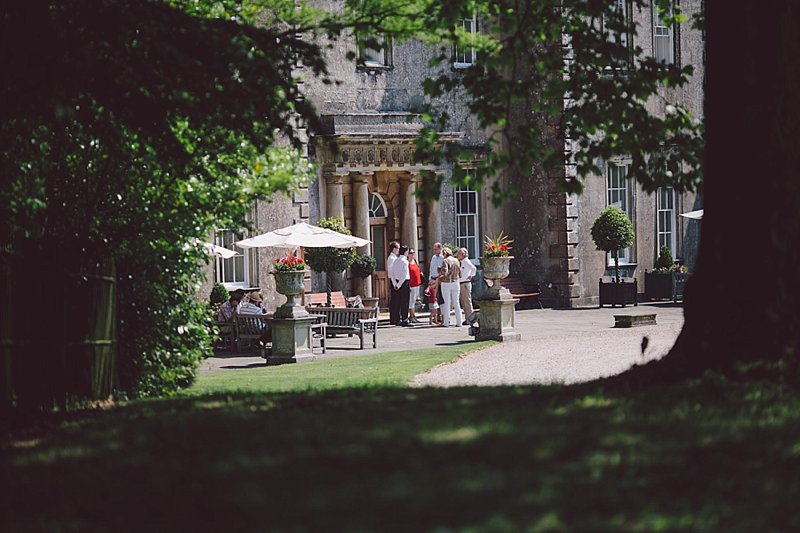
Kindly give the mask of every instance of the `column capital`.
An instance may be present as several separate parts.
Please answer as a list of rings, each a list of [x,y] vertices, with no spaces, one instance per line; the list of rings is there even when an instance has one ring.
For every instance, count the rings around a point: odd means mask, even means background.
[[[344,178],[348,176],[349,173],[345,172],[344,173],[340,172],[327,172],[323,174],[326,184],[342,184]]]
[[[409,171],[404,173],[399,176],[399,181],[403,182],[412,183],[417,183],[422,180],[422,176],[420,172]]]
[[[358,171],[354,172],[350,172],[353,182],[360,183],[367,183],[371,180],[375,173],[372,171]]]

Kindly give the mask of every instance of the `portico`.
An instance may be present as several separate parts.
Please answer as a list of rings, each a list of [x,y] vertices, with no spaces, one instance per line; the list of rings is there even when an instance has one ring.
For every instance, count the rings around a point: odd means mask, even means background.
[[[389,287],[384,265],[389,241],[396,240],[419,251],[418,256],[421,264],[427,260],[428,250],[434,241],[441,240],[442,220],[438,202],[424,202],[416,197],[416,191],[427,180],[434,180],[448,169],[413,161],[414,139],[422,126],[420,116],[407,113],[359,113],[323,117],[328,132],[316,139],[316,156],[322,167],[320,183],[320,204],[326,208],[321,217],[341,216],[354,235],[371,240],[373,245],[359,249],[357,253],[375,255],[377,263],[375,274],[354,289],[362,295],[378,297],[382,307],[388,304]],[[458,141],[464,136],[459,133],[441,133],[442,142]]]

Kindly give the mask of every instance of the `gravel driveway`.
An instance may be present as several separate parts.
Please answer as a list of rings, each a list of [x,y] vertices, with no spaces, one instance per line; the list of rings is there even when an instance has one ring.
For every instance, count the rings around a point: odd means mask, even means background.
[[[637,308],[574,310],[570,311],[542,310],[517,314],[516,329],[522,333],[522,341],[502,343],[468,355],[453,363],[441,365],[414,378],[411,383],[412,387],[484,386],[561,383],[568,384],[582,382],[618,374],[635,364],[663,357],[674,343],[683,325],[683,308],[675,306],[658,307],[641,305]],[[614,314],[640,314],[656,312],[658,325],[627,328],[614,328]],[[642,353],[643,336],[648,338],[647,349]]]

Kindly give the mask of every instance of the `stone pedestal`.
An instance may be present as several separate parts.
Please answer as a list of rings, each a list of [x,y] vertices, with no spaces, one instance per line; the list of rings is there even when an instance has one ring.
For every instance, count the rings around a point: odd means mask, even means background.
[[[267,357],[267,364],[272,365],[313,361],[316,357],[312,351],[312,340],[311,325],[315,322],[315,317],[303,318],[270,318],[270,325],[272,329],[272,350],[271,355]]]
[[[486,340],[495,340],[503,342],[508,341],[519,341],[522,337],[515,329],[515,306],[519,299],[509,298],[485,300],[483,299],[479,300],[480,308],[479,328],[475,336],[475,340],[479,341]]]

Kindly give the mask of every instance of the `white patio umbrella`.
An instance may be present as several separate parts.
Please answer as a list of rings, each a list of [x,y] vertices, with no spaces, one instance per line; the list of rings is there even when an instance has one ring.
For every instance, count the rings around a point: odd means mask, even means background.
[[[225,259],[231,258],[237,255],[237,252],[208,242],[202,242],[203,245],[206,249],[209,255],[223,257],[221,258]]]
[[[214,244],[209,242],[205,242],[195,238],[184,244],[184,249],[188,250],[192,246],[203,246],[208,255],[219,257],[226,259],[236,256],[237,252]]]
[[[304,223],[299,223],[294,225],[272,231],[233,243],[233,244],[242,248],[277,247],[289,248],[296,247],[316,248],[321,247],[346,248],[359,247],[369,244],[369,240]]]
[[[701,220],[703,217],[704,209],[699,209],[701,210],[690,211],[692,212],[683,213],[679,216],[685,217],[691,219]]]

